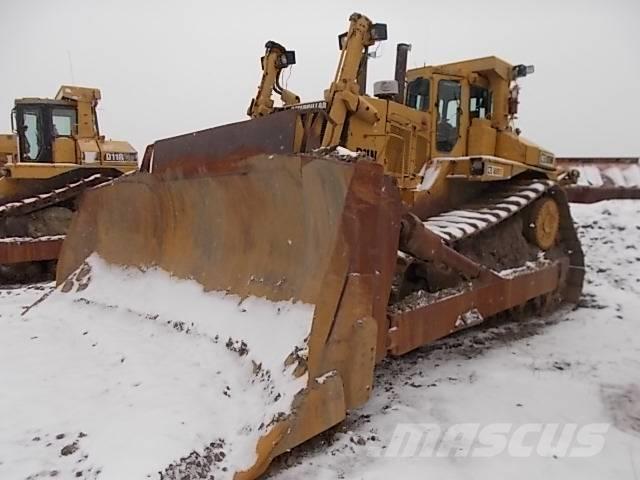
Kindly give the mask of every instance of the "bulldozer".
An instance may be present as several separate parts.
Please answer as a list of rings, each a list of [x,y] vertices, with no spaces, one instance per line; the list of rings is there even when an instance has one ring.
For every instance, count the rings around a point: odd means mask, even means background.
[[[386,358],[401,355],[498,316],[529,315],[549,311],[565,302],[577,302],[582,290],[585,263],[554,154],[522,137],[514,122],[518,109],[518,80],[532,73],[534,68],[489,57],[406,70],[409,44],[398,44],[395,80],[374,83],[374,96],[364,93],[368,48],[387,38],[387,26],[356,12],[349,17],[349,29],[339,36],[340,57],[335,77],[321,100],[301,103],[294,94],[284,93],[282,105],[275,107],[270,94],[284,92],[278,80],[280,71],[292,62],[294,56],[276,42],[268,42],[259,91],[249,109],[249,120],[160,140],[147,147],[140,171],[85,192],[67,235],[58,263],[57,282],[64,293],[91,283],[87,260],[96,255],[109,265],[142,271],[161,268],[173,277],[197,282],[203,290],[239,298],[258,297],[270,302],[291,301],[313,306],[313,318],[304,348],[291,345],[291,354],[282,359],[282,369],[303,383],[289,409],[254,427],[260,434],[254,453],[241,468],[223,473],[221,478],[254,479],[263,474],[274,458],[341,422],[348,411],[364,404],[372,393],[375,365]],[[271,325],[273,340],[279,336],[279,324]],[[239,356],[253,348],[245,344]],[[125,216],[118,207],[129,205]]]
[[[32,275],[45,274],[54,267],[77,197],[86,189],[137,169],[137,152],[128,142],[105,139],[100,133],[96,108],[101,97],[100,89],[62,85],[54,98],[17,98],[11,115],[13,134],[0,135],[0,268],[10,281],[18,279],[29,280]]]

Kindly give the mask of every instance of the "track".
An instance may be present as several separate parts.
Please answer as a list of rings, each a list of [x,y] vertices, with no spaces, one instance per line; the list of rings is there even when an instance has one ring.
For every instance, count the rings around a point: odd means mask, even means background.
[[[266,478],[277,480],[292,480],[302,478],[444,478],[455,480],[474,478],[510,478],[515,464],[520,465],[519,478],[530,480],[537,479],[542,468],[547,479],[634,477],[634,458],[637,471],[640,448],[640,425],[627,412],[639,403],[637,394],[629,393],[637,382],[640,348],[637,333],[637,312],[640,287],[635,270],[639,257],[640,228],[634,220],[640,212],[635,203],[625,200],[590,205],[571,205],[589,261],[586,293],[577,308],[561,309],[558,313],[528,320],[491,323],[479,330],[468,330],[416,351],[399,360],[386,361],[377,367],[372,400],[362,408],[352,411],[344,424],[277,459]],[[444,430],[454,423],[479,423],[482,427],[497,422],[513,423],[512,431],[523,424],[553,421],[557,419],[580,425],[591,422],[611,422],[604,449],[597,457],[598,472],[592,474],[594,463],[591,458],[552,458],[533,451],[530,458],[510,458],[507,454],[491,459],[451,453],[448,458],[406,451],[407,457],[396,456],[389,450],[397,427],[411,424],[438,425]],[[610,403],[609,391],[625,393],[627,401]],[[419,448],[423,444],[407,434],[405,446],[414,441]],[[536,445],[536,436],[530,434],[527,445]]]
[[[576,301],[579,294],[575,290],[581,290],[584,273],[584,257],[570,213],[566,192],[549,179],[533,179],[511,182],[476,199],[462,208],[444,213],[428,219],[424,225],[460,251],[482,261],[486,260],[488,251],[513,253],[510,263],[503,265],[485,265],[495,269],[513,268],[542,257],[553,260],[562,257],[568,257],[570,267],[566,281],[568,286],[576,286],[567,293],[570,301]],[[522,233],[525,226],[530,222],[526,214],[527,210],[535,201],[545,195],[554,199],[558,206],[560,218],[559,227],[559,235],[556,245],[549,250],[544,252],[526,240]],[[480,253],[482,258],[477,258],[477,250],[486,249]]]
[[[473,248],[499,257],[506,252],[516,252],[516,267],[510,271],[529,268],[533,269],[559,257],[569,257],[570,268],[566,284],[581,283],[584,265],[581,247],[569,213],[565,192],[551,181],[535,179],[511,182],[503,188],[497,188],[456,209],[426,219],[422,224],[442,238],[444,242],[475,261],[482,262],[487,258],[479,258]],[[371,412],[381,405],[375,398],[384,398],[387,402],[381,408],[380,418],[384,418],[394,411],[398,402],[395,389],[405,388],[405,398],[411,398],[416,389],[440,387],[440,379],[431,380],[433,369],[439,367],[442,359],[477,358],[487,349],[537,335],[547,327],[560,321],[567,310],[559,309],[563,314],[553,312],[567,296],[568,289],[557,291],[531,300],[525,304],[487,318],[482,332],[465,330],[419,349],[398,360],[386,360],[376,369],[376,395],[370,406],[351,414],[346,421],[278,459],[267,473],[267,478],[295,478],[296,465],[303,464],[315,456],[322,458],[323,452],[329,449],[329,458],[346,456],[352,462],[353,453],[365,451],[372,445],[379,445],[381,431],[369,428]],[[515,244],[526,241],[521,228],[528,207],[545,194],[552,196],[558,204],[561,218],[558,244],[550,251],[544,252],[530,244],[525,255]],[[437,301],[471,285],[459,279],[459,290],[445,288],[435,293],[415,291],[396,304],[389,305],[390,314],[404,302],[408,308],[415,308],[421,296]],[[398,372],[411,371],[416,364],[423,363],[425,354],[435,358],[427,369],[423,369],[408,380],[396,380],[407,376]],[[495,271],[503,276],[509,274],[496,266]],[[402,253],[403,260],[407,261],[411,255]],[[452,377],[444,377],[448,381],[457,381]],[[383,432],[385,436],[392,434],[392,430]]]
[[[495,191],[485,197],[466,205],[461,209],[452,210],[430,218],[423,222],[425,226],[449,243],[461,240],[486,230],[515,215],[545,193],[553,186],[553,182],[549,180],[523,180],[515,182],[509,182],[506,186]]]
[[[57,260],[72,212],[67,208],[62,207],[54,212],[53,208],[62,205],[78,196],[86,189],[112,182],[112,177],[97,173],[47,192],[0,205],[0,226],[2,230],[0,237],[0,279],[4,281],[17,282],[39,281],[50,276],[53,270],[53,264],[43,265],[45,271],[34,262],[48,262]]]
[[[493,186],[478,197],[456,209],[444,212],[426,219],[422,223],[428,230],[436,234],[442,241],[472,262],[495,273],[504,278],[509,278],[515,273],[531,272],[547,267],[555,260],[567,261],[569,267],[559,283],[558,290],[539,299],[536,309],[547,308],[550,300],[555,302],[563,300],[575,302],[581,292],[584,273],[584,258],[570,214],[565,192],[552,181],[545,179],[526,179]],[[399,262],[401,278],[396,278],[390,306],[391,312],[401,311],[434,302],[468,289],[471,285],[468,278],[437,262],[423,261],[401,251]],[[558,237],[554,246],[545,251],[528,241],[523,230],[532,223],[528,213],[532,205],[543,196],[552,197],[557,204],[560,218]]]
[[[97,186],[111,180],[111,177],[106,177],[100,174],[95,174],[88,177],[48,192],[5,204],[0,206],[0,218],[4,218],[10,216],[24,215],[51,206],[55,205],[70,199],[80,194],[84,189]]]

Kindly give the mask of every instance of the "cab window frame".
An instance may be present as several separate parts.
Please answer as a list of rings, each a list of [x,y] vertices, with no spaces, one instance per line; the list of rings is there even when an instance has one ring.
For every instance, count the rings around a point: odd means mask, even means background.
[[[70,137],[76,134],[77,124],[77,113],[75,109],[71,107],[67,107],[61,106],[59,107],[56,106],[51,109],[52,137]],[[56,122],[56,118],[64,119],[68,119],[68,123],[67,125]],[[62,125],[69,128],[61,130]]]
[[[435,103],[437,116],[436,129],[436,147],[438,151],[446,153],[453,151],[460,137],[460,126],[462,114],[461,104],[462,96],[462,82],[458,79],[444,78],[438,80],[437,99]]]
[[[483,119],[490,119],[492,111],[492,96],[491,92],[488,88],[478,85],[471,84],[469,91],[469,113],[470,119],[478,118]]]
[[[407,91],[405,105],[415,109],[416,110],[426,112],[430,109],[430,95],[431,81],[429,78],[421,77],[418,77],[407,84]]]
[[[44,113],[42,108],[28,106],[21,110],[19,123],[21,132],[21,139],[23,143],[21,146],[22,153],[27,162],[38,162],[42,153],[44,145]]]

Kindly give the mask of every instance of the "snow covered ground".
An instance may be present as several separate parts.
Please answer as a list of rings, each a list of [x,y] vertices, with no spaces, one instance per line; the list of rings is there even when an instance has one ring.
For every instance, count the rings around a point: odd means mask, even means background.
[[[640,201],[609,201],[594,205],[571,205],[585,251],[588,271],[583,300],[577,309],[561,311],[545,319],[534,319],[525,325],[514,323],[469,331],[413,353],[402,359],[389,361],[378,367],[373,397],[362,409],[352,412],[345,424],[275,462],[268,476],[278,480],[296,480],[301,478],[371,480],[395,478],[470,479],[640,479]],[[508,447],[502,453],[479,457],[472,455],[481,446],[473,431],[504,428],[506,442],[514,441],[513,431],[531,428],[519,444],[533,449],[524,457],[511,455]],[[571,456],[578,430],[586,428],[602,431],[606,429],[602,451],[590,457]],[[455,427],[473,435],[447,436],[443,432],[456,432]],[[434,439],[425,433],[440,427],[443,434]],[[551,442],[542,432],[557,433]]]
[[[274,415],[286,411],[304,379],[295,379],[282,364],[293,344],[303,348],[314,307],[300,304],[271,304],[254,298],[239,305],[233,298],[203,294],[193,282],[175,282],[160,270],[143,278],[135,271],[112,270],[93,257],[90,268],[102,272],[90,283],[91,269],[80,271],[66,293],[52,292],[50,285],[0,291],[0,479],[75,478],[124,479],[158,478],[158,472],[182,472],[198,463],[197,458],[179,462],[192,451],[213,457],[216,480],[251,460],[250,444]],[[373,398],[362,408],[351,413],[344,424],[279,458],[267,474],[275,480],[424,478],[451,479],[640,479],[640,202],[613,201],[572,207],[587,256],[588,274],[584,297],[578,308],[522,323],[499,324],[469,331],[378,367]],[[503,426],[508,442],[520,427],[534,425],[519,446],[533,447],[530,455],[516,456],[507,451],[483,457],[473,456],[478,438],[439,437],[431,452],[421,442],[417,451],[406,448],[420,433],[462,425],[465,432]],[[555,426],[575,441],[574,429],[606,426],[600,453],[584,457],[572,456],[536,432],[536,425],[552,433]],[[247,323],[242,320],[257,315],[258,319],[278,315],[280,324],[287,323],[292,336],[261,350],[265,322]],[[178,296],[193,305],[191,318],[184,318],[171,301]],[[126,282],[129,298],[111,295],[113,282]],[[250,388],[259,403],[238,403],[247,393]],[[72,321],[68,313],[72,305],[86,314]],[[28,310],[29,306],[47,292],[48,298]],[[95,322],[108,311],[109,322]],[[215,321],[202,313],[218,311]],[[247,345],[232,341],[243,337]]]

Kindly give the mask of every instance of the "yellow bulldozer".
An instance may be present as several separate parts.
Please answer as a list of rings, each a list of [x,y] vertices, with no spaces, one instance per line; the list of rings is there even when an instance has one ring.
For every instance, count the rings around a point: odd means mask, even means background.
[[[12,116],[13,134],[0,135],[0,269],[11,280],[21,277],[31,278],[30,273],[37,275],[56,259],[70,221],[75,199],[86,189],[137,169],[137,152],[128,142],[108,140],[100,134],[96,109],[101,96],[99,89],[62,85],[53,99],[41,98],[16,98]]]
[[[198,282],[204,291],[241,300],[253,296],[272,302],[289,301],[312,306],[313,319],[303,347],[293,345],[281,362],[282,371],[303,383],[290,405],[268,421],[246,428],[260,434],[253,452],[240,467],[222,474],[221,478],[254,479],[264,472],[273,458],[344,420],[347,411],[365,403],[372,393],[375,365],[387,356],[398,356],[496,316],[541,312],[580,298],[584,272],[583,255],[570,214],[560,171],[552,153],[523,138],[514,123],[518,105],[518,81],[534,69],[490,57],[406,70],[409,45],[399,44],[395,80],[376,82],[373,97],[364,92],[368,49],[388,36],[385,24],[375,23],[362,14],[352,14],[347,32],[339,36],[340,56],[335,78],[321,100],[303,103],[279,86],[279,73],[295,59],[282,45],[270,41],[263,62],[263,79],[248,112],[252,119],[157,141],[147,149],[140,171],[84,193],[58,262],[57,281],[63,292],[82,287],[85,301],[90,301],[88,258],[98,256],[109,265],[143,271],[160,268],[175,278]],[[280,337],[276,315],[270,328],[273,338],[263,338],[266,345]],[[215,330],[215,312],[209,312],[207,328]],[[282,96],[282,106],[273,106],[272,91]],[[242,356],[256,347],[249,344],[236,351]],[[126,216],[118,207],[128,205]]]

